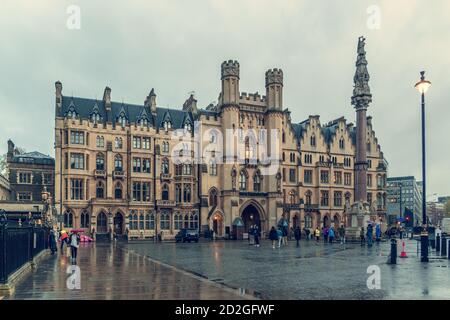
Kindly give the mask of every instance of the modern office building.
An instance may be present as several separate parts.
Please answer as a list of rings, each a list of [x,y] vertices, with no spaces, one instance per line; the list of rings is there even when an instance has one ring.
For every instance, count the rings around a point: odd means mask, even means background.
[[[388,222],[391,224],[396,223],[398,218],[405,218],[405,208],[412,212],[413,220],[412,222],[414,226],[421,223],[422,219],[422,199],[421,186],[416,180],[414,176],[403,176],[401,177],[391,177],[387,178],[387,192],[388,196],[387,207]]]

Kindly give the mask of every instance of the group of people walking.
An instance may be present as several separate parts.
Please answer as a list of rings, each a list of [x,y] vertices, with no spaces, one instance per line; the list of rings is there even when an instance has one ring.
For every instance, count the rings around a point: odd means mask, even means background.
[[[343,224],[336,231],[334,227],[332,226],[330,227],[324,226],[321,231],[317,226],[313,233],[316,240],[316,242],[320,242],[320,238],[322,234],[323,237],[323,242],[326,243],[334,243],[337,239],[341,244],[345,244],[346,240],[345,235],[346,237],[346,230]]]
[[[57,242],[60,241],[60,249],[61,255],[65,255],[71,258],[71,263],[76,264],[78,250],[80,242],[80,236],[77,232],[72,232],[69,234],[64,230],[58,232],[51,228],[49,236],[49,246],[52,256],[58,251],[57,246]],[[64,245],[66,245],[66,252],[64,252]]]

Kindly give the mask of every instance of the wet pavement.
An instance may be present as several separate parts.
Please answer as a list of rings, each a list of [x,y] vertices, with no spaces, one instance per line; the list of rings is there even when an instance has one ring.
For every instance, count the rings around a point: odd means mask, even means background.
[[[264,299],[450,299],[450,260],[438,258],[432,254],[428,264],[421,263],[417,253],[417,242],[413,240],[406,240],[406,250],[408,258],[398,260],[397,266],[387,264],[390,247],[390,242],[375,244],[370,248],[356,244],[317,244],[313,241],[302,241],[299,249],[292,240],[288,246],[273,250],[269,241],[263,241],[262,246],[258,248],[249,245],[244,241],[225,241],[177,244],[173,243],[149,244],[140,243],[128,244],[127,247],[137,252],[181,269],[200,275],[217,282]],[[372,289],[368,289],[367,282],[372,272],[379,269],[380,279],[378,290],[375,281],[370,281]],[[401,248],[399,244],[398,252],[400,256]]]
[[[37,269],[22,279],[16,287],[15,293],[9,299],[145,299],[243,299],[252,297],[240,295],[238,291],[227,288],[202,278],[153,261],[128,249],[120,244],[88,244],[79,248],[78,265],[80,269],[80,289],[68,289],[67,282],[70,274],[66,272],[69,265],[69,258],[60,255],[50,256],[39,263]],[[69,280],[69,287],[76,288],[76,282]]]
[[[159,243],[147,242],[104,244],[90,244],[80,248],[78,262],[81,274],[80,290],[67,288],[67,280],[70,275],[66,273],[68,257],[52,256],[40,262],[37,269],[23,279],[16,287],[15,293],[10,299],[226,299],[260,298],[265,299],[450,299],[450,260],[438,258],[432,255],[428,264],[421,263],[417,253],[417,241],[407,240],[406,244],[408,259],[398,259],[398,265],[387,264],[390,246],[388,242],[377,244],[370,248],[356,244],[317,244],[313,241],[302,241],[300,249],[292,241],[288,246],[273,250],[269,241],[263,241],[261,247],[250,246],[244,241],[226,241],[191,243]],[[368,289],[367,282],[369,276],[368,267],[380,271],[380,289]]]

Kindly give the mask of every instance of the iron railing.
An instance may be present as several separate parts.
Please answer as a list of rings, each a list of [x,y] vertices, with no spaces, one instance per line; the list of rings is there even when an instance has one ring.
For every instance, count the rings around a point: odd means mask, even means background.
[[[18,270],[28,262],[32,262],[34,258],[44,250],[49,248],[48,240],[49,236],[49,230],[47,227],[39,226],[34,226],[27,222],[20,224],[12,222],[0,224],[0,283],[4,284],[8,282],[8,277]]]

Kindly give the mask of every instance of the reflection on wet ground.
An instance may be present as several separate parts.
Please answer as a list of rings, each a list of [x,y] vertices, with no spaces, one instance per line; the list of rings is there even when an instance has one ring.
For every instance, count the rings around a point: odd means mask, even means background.
[[[88,244],[79,249],[78,265],[80,269],[80,289],[69,289],[67,284],[69,281],[69,287],[76,288],[76,283],[71,276],[70,271],[66,274],[67,269],[70,265],[67,257],[58,255],[52,256],[40,262],[36,270],[21,281],[16,287],[14,295],[9,299],[239,299],[248,298],[248,296],[239,295],[239,291],[229,289],[209,281],[202,280],[186,273],[150,260],[146,257],[130,250],[123,246],[115,244]]]
[[[178,244],[172,243],[153,244],[133,243],[125,245],[130,249],[183,270],[197,274],[212,280],[264,299],[443,299],[450,299],[450,261],[431,255],[430,264],[421,263],[417,253],[417,241],[406,240],[407,259],[398,259],[398,265],[387,264],[390,247],[388,242],[375,244],[370,248],[356,244],[318,244],[313,241],[302,241],[300,248],[296,248],[294,242],[290,242],[288,246],[273,250],[268,241],[263,241],[261,248],[250,246],[244,241],[226,241]],[[380,289],[369,289],[366,284],[374,269],[369,266],[377,266],[380,273]],[[399,242],[399,255],[402,248]]]

